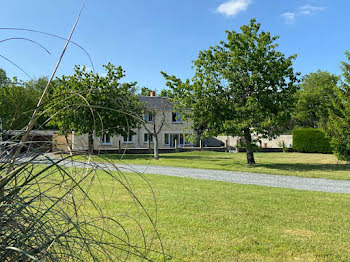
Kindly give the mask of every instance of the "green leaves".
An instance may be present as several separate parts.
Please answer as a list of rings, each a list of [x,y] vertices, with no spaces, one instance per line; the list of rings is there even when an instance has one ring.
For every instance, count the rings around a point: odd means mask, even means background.
[[[334,95],[329,99],[331,100],[332,110],[329,110],[329,118],[326,127],[326,132],[328,136],[331,140],[331,144],[334,152],[338,159],[345,160],[349,161],[350,157],[350,76],[350,64],[347,62],[341,62],[342,77],[342,81],[339,87],[335,87]],[[350,53],[346,50],[345,55],[350,62]]]
[[[132,83],[119,83],[120,79],[126,75],[121,67],[116,67],[110,63],[104,66],[106,70],[106,76],[101,76],[78,66],[75,67],[75,74],[71,76],[62,76],[62,78],[57,78],[53,86],[53,92],[51,102],[48,106],[48,111],[51,117],[50,125],[57,125],[62,133],[70,133],[74,131],[78,134],[82,134],[94,132],[98,136],[107,131],[110,135],[118,134],[127,135],[131,129],[137,125],[137,121],[129,114],[138,108],[138,101],[135,94],[136,86],[136,82]]]
[[[276,50],[278,36],[272,37],[270,33],[259,30],[261,25],[252,19],[249,25],[242,25],[241,32],[227,31],[227,41],[221,41],[219,45],[211,47],[207,50],[199,52],[198,59],[194,61],[195,74],[191,83],[188,79],[185,83],[173,76],[162,73],[167,81],[167,86],[172,89],[175,98],[179,100],[178,110],[182,111],[184,116],[193,120],[193,128],[202,136],[210,136],[225,133],[232,135],[244,136],[250,132],[261,136],[273,137],[281,133],[285,124],[290,118],[290,112],[293,105],[293,96],[297,89],[295,85],[298,74],[293,73],[292,62],[297,56],[285,57],[282,53]],[[251,137],[246,137],[246,141],[251,141]],[[184,110],[191,108],[191,112]]]
[[[322,71],[318,70],[316,73],[312,73],[303,77],[302,82],[300,86],[300,90],[295,95],[296,100],[296,104],[295,109],[293,113],[293,118],[297,125],[304,127],[320,127],[325,128],[329,115],[329,111],[333,111],[333,108],[331,100],[334,95],[335,90],[338,82],[339,81],[339,77],[326,71]]]
[[[22,129],[26,126],[36,107],[39,99],[41,95],[42,87],[46,85],[48,79],[44,77],[35,81],[33,80],[26,82],[18,81],[15,77],[11,82],[8,78],[5,83],[4,81],[2,87],[0,83],[0,118],[2,119],[3,125],[4,130]],[[37,122],[38,126],[43,125],[45,121],[42,115]]]
[[[193,64],[196,71],[191,83],[185,83],[173,76],[163,74],[169,86],[180,100],[182,110],[186,108],[192,108],[193,112],[189,113],[195,124],[205,122],[207,127],[205,133],[209,135],[213,135],[225,132],[236,135],[242,135],[244,129],[250,129],[267,136],[273,136],[278,134],[283,121],[288,120],[290,110],[292,106],[293,96],[297,89],[294,84],[297,80],[298,74],[293,73],[292,62],[297,56],[286,57],[276,49],[278,36],[272,37],[270,33],[259,30],[261,25],[253,19],[249,25],[241,26],[241,32],[227,31],[227,40],[222,42],[218,45],[200,52],[198,58]],[[231,123],[232,127],[228,127],[227,123]]]

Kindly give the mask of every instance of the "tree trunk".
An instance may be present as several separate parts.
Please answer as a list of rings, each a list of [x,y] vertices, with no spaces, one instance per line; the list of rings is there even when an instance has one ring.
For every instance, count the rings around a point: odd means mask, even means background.
[[[67,146],[68,149],[70,154],[72,155],[72,146],[69,141],[68,136],[67,134],[63,135],[65,136],[65,139]]]
[[[154,157],[157,161],[159,159],[158,140],[158,135],[154,135],[153,140],[154,138]]]
[[[255,163],[253,147],[251,134],[249,129],[245,129],[247,130],[244,130],[244,136],[245,140],[246,148],[247,164],[249,165],[253,165],[257,164]]]
[[[89,154],[93,154],[94,148],[94,144],[93,133],[91,130],[88,135],[88,152]]]
[[[149,133],[147,134],[148,138],[148,152],[151,153],[151,134]]]

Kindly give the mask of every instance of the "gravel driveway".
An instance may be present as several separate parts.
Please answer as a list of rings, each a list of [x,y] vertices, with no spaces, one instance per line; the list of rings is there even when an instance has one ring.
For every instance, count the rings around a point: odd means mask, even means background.
[[[136,171],[145,173],[181,177],[196,179],[211,180],[218,181],[241,184],[265,186],[269,187],[288,188],[303,190],[350,194],[350,181],[312,178],[306,178],[291,176],[272,175],[242,172],[214,170],[198,169],[187,168],[147,165],[121,165],[119,164],[115,165],[98,163],[100,164],[94,164],[94,168],[100,169],[105,168],[112,170],[118,169],[126,171]],[[85,163],[74,161],[76,162],[68,162],[63,165],[69,165],[69,166],[73,165],[79,167],[86,167]]]
[[[317,191],[333,193],[339,193],[350,194],[350,180],[337,180],[313,178],[305,178],[293,176],[289,176],[273,175],[253,173],[243,172],[212,170],[175,167],[148,165],[136,165],[116,164],[94,163],[89,165],[84,162],[74,161],[63,161],[59,165],[68,166],[85,167],[99,169],[134,171],[152,174],[198,179],[218,181],[241,184],[283,188],[288,188],[302,190]],[[42,158],[36,162],[39,164],[47,164],[47,158]],[[59,160],[59,158],[50,155],[51,159]],[[22,157],[20,161],[26,161],[28,157]]]

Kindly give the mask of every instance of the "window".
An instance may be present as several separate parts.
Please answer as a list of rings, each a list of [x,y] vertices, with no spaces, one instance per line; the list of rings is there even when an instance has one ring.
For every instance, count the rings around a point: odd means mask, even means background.
[[[145,133],[144,136],[144,143],[149,143],[147,142],[153,143],[153,135],[148,133]]]
[[[180,139],[179,144],[182,145],[184,144],[184,135],[182,134],[180,134],[180,138],[179,141]]]
[[[127,136],[128,137],[124,136],[123,137],[123,143],[133,143],[133,136],[131,135]]]
[[[164,145],[168,145],[171,147],[175,147],[176,145],[182,147],[180,146],[187,145],[191,145],[191,143],[192,142],[188,141],[188,137],[186,137],[190,134],[172,133],[165,133],[164,136]]]
[[[180,113],[174,112],[172,114],[172,122],[175,123],[182,123],[181,117]]]
[[[149,122],[153,122],[153,114],[151,113],[146,113],[144,116],[144,121]]]
[[[166,145],[170,145],[170,138],[169,134],[166,133],[164,136],[164,144]]]
[[[103,134],[101,138],[100,136],[100,141],[102,145],[110,145],[112,144],[112,140],[110,135],[106,133],[107,134]]]

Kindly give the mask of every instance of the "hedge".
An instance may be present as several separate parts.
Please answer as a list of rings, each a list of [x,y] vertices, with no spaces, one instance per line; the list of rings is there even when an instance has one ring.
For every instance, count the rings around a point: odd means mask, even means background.
[[[299,128],[294,130],[293,129],[292,135],[293,133],[293,149],[294,151],[310,153],[332,153],[332,151],[329,139],[325,137],[325,135],[323,131],[319,129],[307,128]]]

